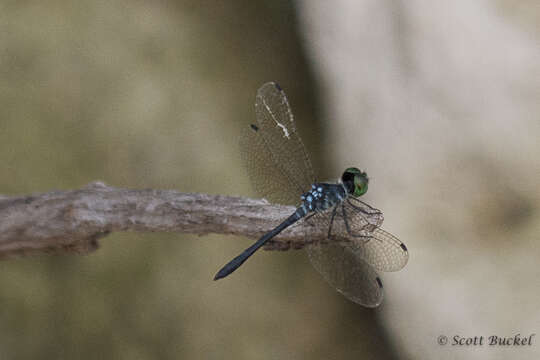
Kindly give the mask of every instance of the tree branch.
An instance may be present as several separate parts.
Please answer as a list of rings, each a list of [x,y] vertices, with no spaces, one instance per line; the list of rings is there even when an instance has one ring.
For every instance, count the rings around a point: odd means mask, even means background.
[[[202,235],[211,233],[241,235],[255,238],[274,226],[293,212],[294,208],[290,206],[272,205],[263,200],[202,194],[191,194],[168,190],[133,190],[113,188],[99,182],[94,182],[82,189],[70,191],[59,191],[20,197],[0,196],[0,259],[37,253],[56,253],[61,252],[88,253],[97,249],[99,239],[114,231],[159,232],[189,233]],[[281,249],[289,248],[291,242],[300,241],[301,233],[292,229],[282,235]]]
[[[94,182],[79,190],[51,192],[20,197],[0,196],[0,259],[39,253],[88,253],[97,249],[99,239],[114,231],[159,232],[174,232],[204,235],[210,233],[240,235],[256,239],[274,227],[295,211],[295,207],[271,204],[266,201],[246,198],[181,192],[169,190],[130,190],[110,187],[100,182]],[[270,241],[266,246],[266,250],[284,250],[303,247],[305,243],[304,228],[292,226]],[[311,240],[323,239],[327,234],[323,232],[310,232]],[[382,221],[382,217],[374,221]]]

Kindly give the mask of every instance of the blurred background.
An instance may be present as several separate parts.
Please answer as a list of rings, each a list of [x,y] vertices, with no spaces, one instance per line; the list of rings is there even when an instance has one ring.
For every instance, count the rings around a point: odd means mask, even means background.
[[[322,178],[337,178],[346,165],[368,170],[371,180],[367,201],[385,212],[385,229],[397,235],[410,248],[410,261],[402,271],[382,275],[385,286],[384,304],[374,310],[362,308],[338,294],[314,271],[303,251],[261,252],[230,278],[213,283],[213,273],[252,241],[235,237],[124,233],[103,238],[100,250],[88,256],[36,257],[0,262],[0,358],[78,358],[153,359],[157,358],[388,359],[478,358],[483,359],[531,359],[540,354],[540,211],[540,117],[540,57],[538,45],[540,9],[536,1],[431,2],[427,1],[233,1],[229,2],[173,1],[113,1],[81,2],[59,1],[0,1],[0,194],[15,195],[78,188],[98,179],[117,187],[173,189],[186,192],[255,196],[241,162],[238,145],[241,129],[254,120],[254,93],[263,82],[278,81],[286,91],[303,138]],[[518,333],[525,337],[537,332],[531,347],[451,346],[452,337],[497,336],[512,337]],[[446,347],[436,344],[439,335],[449,336]]]

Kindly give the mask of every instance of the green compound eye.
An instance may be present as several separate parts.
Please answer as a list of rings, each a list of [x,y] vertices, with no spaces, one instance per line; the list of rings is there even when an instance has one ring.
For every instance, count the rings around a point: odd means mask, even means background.
[[[361,173],[354,176],[354,183],[355,187],[354,196],[360,196],[366,193],[368,189],[368,181],[367,174],[365,173]]]
[[[346,188],[349,193],[353,196],[357,197],[361,196],[367,192],[368,188],[368,184],[369,180],[366,173],[361,171],[357,168],[347,168],[342,176],[342,181]]]

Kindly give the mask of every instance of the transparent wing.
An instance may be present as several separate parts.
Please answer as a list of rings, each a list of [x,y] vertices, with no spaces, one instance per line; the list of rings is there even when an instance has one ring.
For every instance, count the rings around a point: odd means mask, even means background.
[[[405,266],[409,257],[407,248],[399,239],[379,227],[382,223],[382,215],[379,210],[375,209],[364,203],[353,198],[348,198],[342,205],[338,207],[335,218],[332,224],[330,238],[339,241],[342,246],[346,247],[379,271],[395,271],[399,270]],[[375,215],[380,213],[380,218]]]
[[[390,272],[402,269],[408,261],[408,251],[405,245],[397,238],[393,235],[380,228],[376,228],[373,232],[367,242],[352,242],[347,244],[350,249],[364,259],[376,269],[382,271]]]
[[[300,195],[309,189],[311,184],[315,182],[312,166],[304,146],[297,132],[292,112],[285,94],[281,88],[275,83],[271,82],[263,85],[257,92],[255,106],[257,120],[241,138],[241,152],[251,180],[257,192],[272,202],[287,204],[294,204],[298,203]]]
[[[274,161],[261,135],[250,128],[244,129],[244,131],[240,139],[241,154],[251,183],[258,194],[273,203],[284,204],[297,204],[300,200],[300,193],[289,181],[286,176],[281,175],[281,170]]]
[[[338,205],[331,231],[335,236],[349,238],[359,238],[364,241],[375,229],[381,226],[384,220],[382,212],[350,196],[341,204]]]
[[[383,297],[382,283],[376,271],[396,271],[404,267],[408,260],[408,251],[404,244],[391,234],[379,228],[383,221],[382,212],[356,199],[348,198],[343,203],[328,211],[316,214],[304,222],[304,226],[307,238],[305,247],[312,264],[323,277],[341,293],[351,300],[364,306],[373,307],[379,305]],[[315,232],[317,228],[327,228],[328,232],[325,241],[309,242],[309,236]]]
[[[352,301],[367,307],[376,307],[381,303],[383,296],[382,283],[378,275],[372,267],[359,256],[357,252],[351,251],[351,248],[344,246],[341,242],[332,242],[325,243],[319,242],[313,243],[306,247],[310,260],[314,268],[322,275],[325,280],[339,292]]]
[[[334,225],[339,220],[337,215],[340,205],[327,211],[315,214],[301,223],[306,236],[305,247],[312,265],[332,287],[352,301],[367,307],[375,307],[379,305],[383,298],[382,283],[375,270],[356,253],[346,246],[349,237],[345,238],[328,237],[328,231],[331,230],[330,224]],[[320,238],[320,230],[324,228],[325,240],[313,242],[313,238]]]

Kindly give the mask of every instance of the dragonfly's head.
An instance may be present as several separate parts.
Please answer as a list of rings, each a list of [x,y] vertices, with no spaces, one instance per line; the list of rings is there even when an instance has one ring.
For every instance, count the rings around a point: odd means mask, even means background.
[[[341,179],[344,186],[348,193],[349,194],[355,197],[358,197],[366,193],[368,189],[368,184],[369,180],[366,173],[362,171],[357,168],[347,168],[343,174]]]

